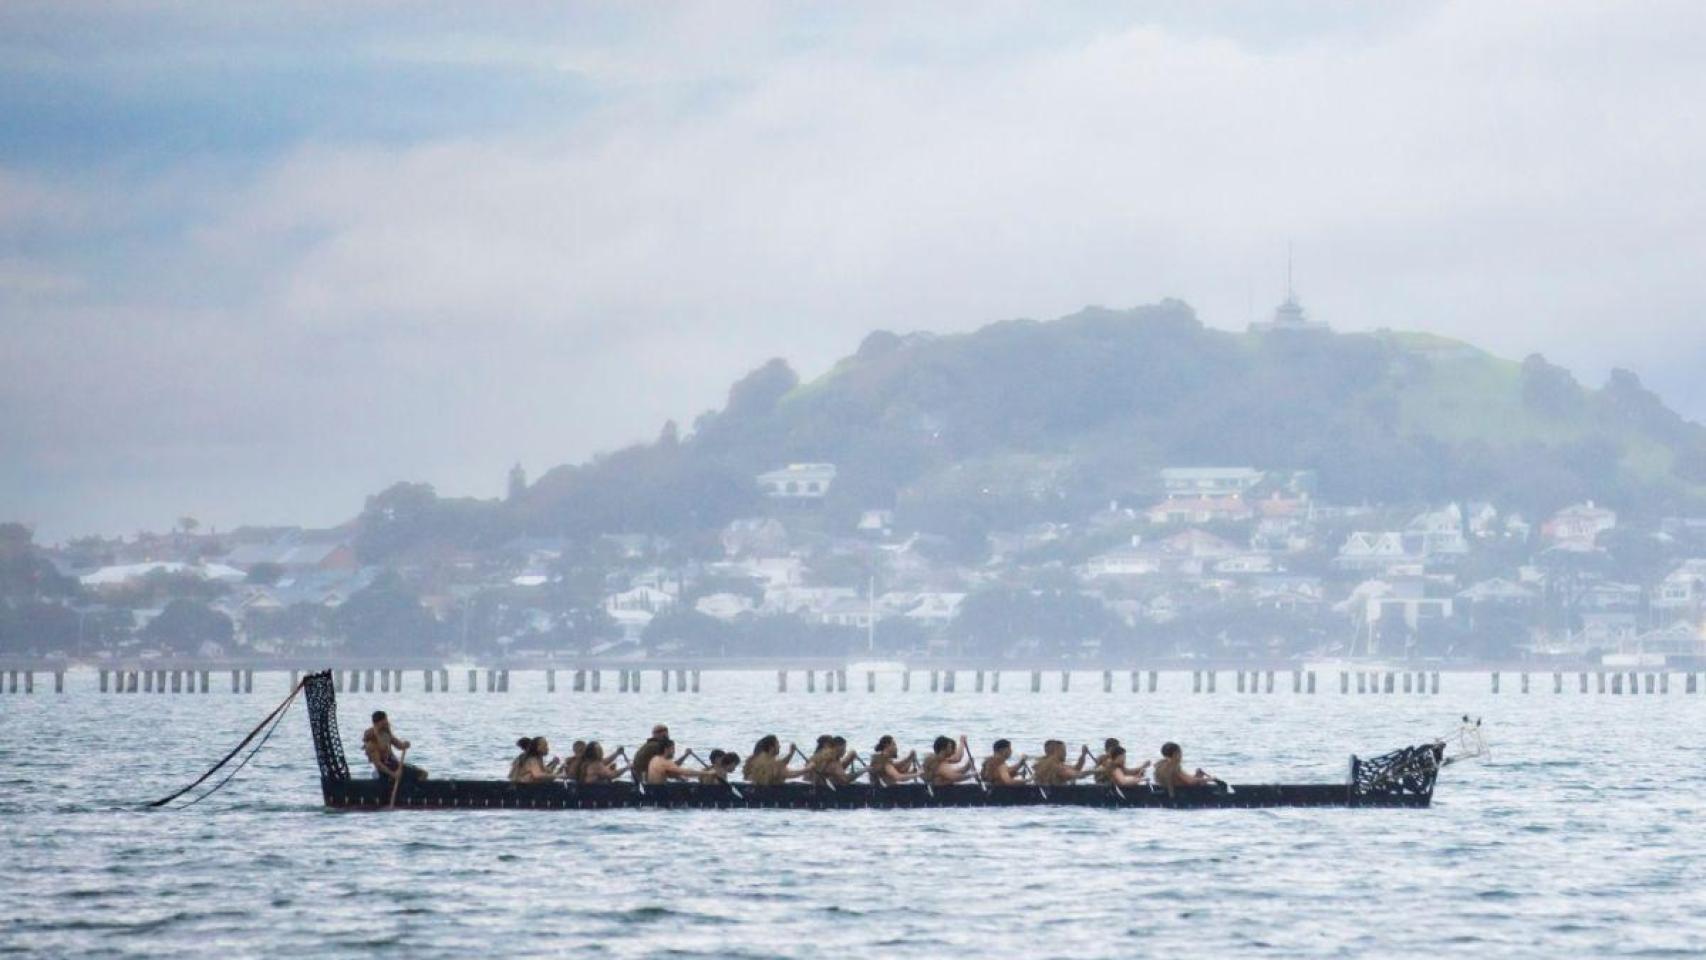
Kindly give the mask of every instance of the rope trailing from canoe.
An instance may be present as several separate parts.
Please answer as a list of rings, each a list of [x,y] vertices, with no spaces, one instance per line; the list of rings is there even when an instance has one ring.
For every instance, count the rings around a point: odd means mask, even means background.
[[[183,788],[166,797],[147,804],[151,808],[158,808],[170,803],[204,783],[240,753],[259,735],[265,734],[255,748],[233,771],[210,790],[186,806],[199,802],[226,785],[249,761],[269,737],[302,689],[303,684],[300,680],[282,702],[227,754],[198,778]]]

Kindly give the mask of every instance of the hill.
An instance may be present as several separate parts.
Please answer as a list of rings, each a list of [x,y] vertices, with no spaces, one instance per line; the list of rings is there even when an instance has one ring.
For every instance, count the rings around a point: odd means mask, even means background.
[[[823,377],[803,384],[783,360],[772,360],[734,384],[724,409],[702,414],[686,433],[668,423],[656,441],[550,471],[505,504],[436,500],[428,487],[400,486],[372,498],[363,517],[364,553],[384,552],[422,541],[467,543],[520,533],[574,536],[607,532],[688,533],[712,529],[761,506],[754,476],[789,462],[834,462],[839,473],[822,508],[828,518],[848,521],[869,507],[892,507],[905,526],[954,536],[1029,520],[1081,515],[1111,500],[1155,496],[1157,469],[1171,465],[1249,465],[1271,470],[1313,471],[1321,499],[1343,503],[1484,499],[1535,514],[1591,497],[1640,517],[1706,505],[1706,429],[1673,413],[1630,372],[1615,370],[1603,388],[1591,389],[1537,355],[1513,363],[1461,342],[1415,333],[1229,332],[1207,328],[1179,301],[1120,311],[1093,308],[1053,321],[1010,320],[958,335],[874,333]]]

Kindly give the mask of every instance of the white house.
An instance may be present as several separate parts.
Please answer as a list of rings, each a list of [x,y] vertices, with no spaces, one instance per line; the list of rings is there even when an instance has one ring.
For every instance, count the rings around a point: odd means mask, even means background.
[[[1706,559],[1688,559],[1665,577],[1652,593],[1652,608],[1670,613],[1697,612],[1706,600]]]
[[[1615,511],[1596,506],[1591,500],[1584,503],[1572,505],[1559,511],[1543,525],[1542,532],[1544,537],[1558,547],[1575,550],[1590,550],[1594,548],[1598,534],[1614,529],[1618,523]]]
[[[1133,546],[1114,549],[1089,558],[1082,568],[1082,575],[1087,578],[1145,576],[1157,573],[1161,568],[1160,557],[1153,551]]]
[[[1420,552],[1424,557],[1436,560],[1454,560],[1469,554],[1469,545],[1465,535],[1465,525],[1462,510],[1455,502],[1441,509],[1422,513],[1411,519],[1406,527],[1406,533],[1415,534],[1420,543]]]
[[[782,468],[758,475],[757,481],[762,492],[768,497],[786,500],[820,500],[826,495],[837,474],[837,467],[831,463],[791,463]]]
[[[731,621],[754,610],[754,605],[750,599],[744,595],[729,593],[715,593],[700,598],[694,603],[695,611],[722,621]]]
[[[1233,521],[1247,520],[1255,514],[1252,508],[1236,495],[1220,497],[1176,497],[1161,501],[1144,512],[1149,523],[1158,525],[1171,524],[1203,524],[1218,520]]]
[[[1263,471],[1248,467],[1178,467],[1162,469],[1160,473],[1163,489],[1169,497],[1225,497],[1240,496],[1261,482],[1265,475]]]
[[[1418,564],[1423,557],[1415,544],[1407,543],[1404,534],[1398,531],[1354,531],[1347,538],[1333,561],[1335,567],[1349,571],[1375,571],[1388,569],[1396,565]]]

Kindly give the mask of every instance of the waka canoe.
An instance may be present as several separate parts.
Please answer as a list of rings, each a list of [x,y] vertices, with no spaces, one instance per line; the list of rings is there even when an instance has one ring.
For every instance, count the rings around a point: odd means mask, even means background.
[[[1189,809],[1301,807],[1429,807],[1439,771],[1445,764],[1443,741],[1406,747],[1366,761],[1352,756],[1346,782],[1309,784],[1242,784],[1163,791],[1152,787],[1126,788],[1098,785],[989,787],[978,782],[935,787],[912,783],[887,788],[860,784],[834,788],[795,783],[767,788],[743,783],[711,785],[688,783],[645,785],[627,782],[592,784],[562,782],[521,785],[502,780],[434,779],[404,782],[395,792],[397,809],[498,809],[597,810],[627,808],[772,809],[818,810],[1028,806],[1184,808]],[[379,809],[390,805],[391,780],[351,776],[338,729],[333,681],[329,671],[306,676],[303,683],[325,806],[336,809]]]

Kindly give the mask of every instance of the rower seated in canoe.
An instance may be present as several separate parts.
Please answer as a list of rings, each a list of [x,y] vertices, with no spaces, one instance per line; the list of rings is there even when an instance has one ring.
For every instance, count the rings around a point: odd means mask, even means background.
[[[395,737],[386,711],[381,710],[371,713],[372,725],[364,732],[362,740],[364,754],[373,766],[377,778],[387,780],[399,779],[414,781],[428,779],[427,771],[417,766],[404,764],[397,752],[398,748],[406,754],[410,746],[409,741]]]
[[[991,786],[1014,786],[1023,785],[1022,768],[1027,758],[1021,755],[1017,761],[1012,761],[1012,745],[1009,739],[1000,739],[994,742],[992,754],[983,761],[980,770],[980,780]]]
[[[1128,769],[1125,765],[1127,750],[1115,741],[1105,751],[1102,763],[1098,764],[1094,772],[1095,782],[1108,786],[1127,787],[1143,786],[1147,783],[1146,774],[1150,766],[1149,761],[1145,761],[1134,770]]]
[[[521,752],[511,763],[508,779],[513,783],[527,784],[554,780],[559,762],[555,760],[546,761],[549,754],[549,744],[545,736],[535,737],[520,737],[515,744]]]
[[[644,774],[644,782],[649,785],[659,785],[676,780],[689,780],[696,779],[696,772],[681,766],[675,759],[675,743],[665,738],[658,746],[658,752],[651,757]]]
[[[898,758],[898,747],[894,738],[889,735],[883,735],[872,750],[866,766],[871,785],[877,787],[892,786],[919,778],[919,774],[910,762],[911,758],[905,761]]]
[[[635,752],[630,766],[633,777],[637,782],[643,780],[648,772],[651,760],[660,752],[663,743],[669,740],[669,728],[664,724],[659,723],[652,728],[651,735]]]
[[[851,783],[851,777],[847,771],[849,756],[845,738],[826,734],[818,738],[817,748],[807,762],[808,780],[816,786],[840,787]]]
[[[700,784],[705,785],[727,784],[729,777],[739,767],[739,758],[737,754],[719,749],[713,749],[709,755],[709,761],[705,767],[695,775]]]
[[[1044,742],[1044,756],[1033,765],[1031,781],[1034,785],[1045,787],[1066,785],[1084,777],[1092,775],[1095,771],[1083,769],[1091,754],[1087,746],[1082,748],[1075,764],[1069,765],[1066,759],[1066,747],[1063,741],[1051,739]]]
[[[1189,774],[1184,772],[1182,749],[1177,743],[1167,742],[1161,747],[1162,759],[1154,764],[1152,774],[1155,785],[1171,794],[1175,790],[1182,787],[1197,787],[1217,785],[1221,782],[1200,768]]]
[[[743,776],[748,783],[758,786],[779,786],[791,779],[805,776],[810,772],[808,768],[791,768],[786,764],[798,751],[792,744],[786,757],[781,755],[779,739],[773,734],[768,734],[756,741],[752,755],[747,760],[743,768]]]
[[[925,757],[922,763],[922,780],[933,786],[944,786],[964,782],[973,776],[973,764],[966,738],[963,734],[958,741],[945,735],[936,737],[931,754]]]
[[[629,768],[618,764],[614,757],[606,759],[600,742],[593,741],[588,743],[575,761],[566,772],[567,778],[583,784],[611,783],[629,772]]]

